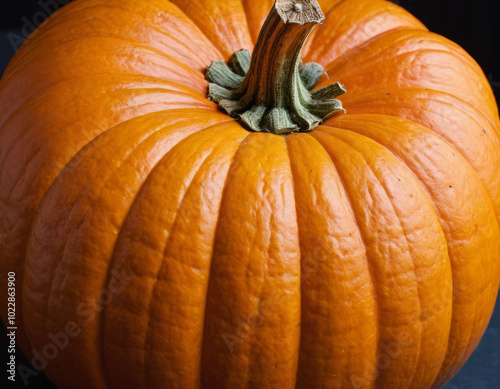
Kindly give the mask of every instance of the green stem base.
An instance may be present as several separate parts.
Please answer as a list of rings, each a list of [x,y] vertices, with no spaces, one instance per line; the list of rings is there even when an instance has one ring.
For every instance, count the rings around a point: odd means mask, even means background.
[[[214,61],[207,70],[206,78],[210,81],[208,97],[215,102],[232,117],[239,118],[252,130],[282,135],[294,132],[305,132],[310,131],[328,117],[338,112],[345,112],[340,101],[335,98],[347,91],[338,82],[315,91],[311,91],[324,71],[320,64],[310,63],[304,66],[301,61],[300,54],[306,38],[317,23],[321,23],[325,19],[316,0],[303,0],[300,4],[287,0],[277,0],[262,29],[252,57],[246,49],[233,54],[228,64],[222,61]]]

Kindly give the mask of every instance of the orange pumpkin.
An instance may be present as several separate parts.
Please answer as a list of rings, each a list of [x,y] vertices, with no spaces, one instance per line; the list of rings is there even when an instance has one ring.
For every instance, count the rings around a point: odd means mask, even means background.
[[[254,52],[254,46],[273,0],[76,0],[59,11],[19,49],[0,82],[0,213],[1,279],[4,286],[9,272],[17,273],[17,342],[60,388],[239,388],[422,388],[441,387],[460,369],[480,340],[493,310],[500,280],[500,122],[494,96],[480,66],[457,45],[433,33],[400,7],[383,0],[319,0],[326,20],[311,33],[302,51],[303,68],[299,56],[304,39],[322,16],[314,0],[277,0]],[[231,89],[212,82],[212,96],[233,118],[208,99],[209,85],[204,73],[213,60],[220,70],[231,57],[231,75],[240,85]],[[232,54],[244,48],[253,53],[250,69],[238,69]],[[332,90],[330,78],[340,82],[348,92],[339,98],[346,112],[329,115],[342,109],[336,95],[317,97]],[[306,91],[305,69],[320,76],[312,92]],[[2,318],[7,323],[6,289],[1,290]],[[297,108],[293,93],[301,93],[305,106]],[[267,132],[285,118],[292,123],[276,127],[276,134]],[[319,105],[331,110],[317,115]]]

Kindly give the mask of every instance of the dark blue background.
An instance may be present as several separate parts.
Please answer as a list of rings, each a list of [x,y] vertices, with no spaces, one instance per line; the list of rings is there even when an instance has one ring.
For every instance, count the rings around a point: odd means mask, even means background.
[[[489,78],[498,100],[500,92],[500,53],[499,0],[394,0],[394,2],[406,8],[422,21],[430,30],[446,36],[466,49],[479,63]],[[479,346],[463,368],[446,387],[446,389],[493,389],[500,388],[500,309],[498,301],[497,306],[487,330]],[[7,36],[10,31],[22,36],[21,30],[26,20],[33,20],[33,16],[42,9],[35,0],[11,0],[9,4],[3,4],[0,13],[0,74],[2,74],[15,51]],[[49,388],[53,387],[44,376],[40,374],[30,378],[28,388]],[[4,336],[0,350],[2,366],[5,366],[7,344]],[[4,388],[4,382],[11,383],[6,378],[5,368],[2,368],[2,379],[0,386]],[[24,358],[20,358],[19,351],[16,362],[29,366],[29,362]],[[25,387],[19,380],[14,387]],[[61,4],[68,1],[60,1]]]

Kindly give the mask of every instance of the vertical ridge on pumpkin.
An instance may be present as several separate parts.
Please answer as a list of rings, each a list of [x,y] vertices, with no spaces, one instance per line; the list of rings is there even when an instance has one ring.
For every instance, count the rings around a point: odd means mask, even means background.
[[[195,143],[194,137],[200,138],[202,132],[210,132],[209,137],[215,137],[215,141],[217,142],[217,139],[224,140],[225,145],[229,146],[232,141],[231,139],[234,135],[234,129],[231,129],[233,123],[225,123],[221,125],[212,126],[208,127],[193,135],[185,139],[179,143],[176,147],[177,148],[180,146],[187,147],[181,144],[187,142]],[[164,252],[166,257],[167,248],[173,245],[168,246],[168,242],[172,243],[172,237],[175,233],[175,228],[179,229],[179,224],[180,226],[183,222],[180,220],[182,217],[183,221],[185,217],[194,217],[198,210],[193,205],[193,208],[186,208],[187,199],[188,193],[189,189],[186,189],[186,192],[179,204],[179,208],[177,209],[175,219],[169,233],[169,239],[165,246]],[[131,226],[127,228],[128,231],[122,239],[121,241],[117,239],[117,243],[115,247],[115,251],[119,250],[120,252],[124,253],[125,256],[129,255],[127,248],[130,243],[125,243],[129,240],[139,240],[141,239],[134,238],[130,230],[134,229]],[[214,149],[211,154],[207,156],[207,159],[205,159],[189,185],[189,187],[193,186],[197,186],[193,182],[199,174],[199,170],[206,167],[211,157],[220,150]],[[172,156],[167,153],[153,170],[153,171],[163,169],[163,165],[168,164],[167,160],[176,159]],[[147,198],[151,203],[152,199],[148,199],[148,195],[143,192],[139,192],[138,196],[136,198],[136,202],[142,201],[143,203]],[[129,222],[133,225],[135,224],[133,220],[137,218],[137,208],[139,208],[139,204],[133,204],[135,214],[131,216],[132,221]],[[164,228],[168,226],[159,226],[158,224],[152,225],[150,219],[150,223],[148,225],[148,230],[150,231],[153,229]],[[150,234],[140,229],[137,231],[137,235],[147,236]],[[159,204],[153,205],[158,208],[157,212],[165,212],[164,208]],[[187,378],[182,375],[179,368],[179,381]],[[218,136],[221,131],[224,131],[226,136],[224,137]],[[169,369],[172,370],[171,364],[166,364],[165,369]],[[155,185],[151,183],[148,183],[148,187],[154,189]],[[133,245],[131,250],[138,256],[140,255],[138,251],[133,250]],[[158,376],[158,373],[153,372],[151,375],[152,377]],[[177,258],[177,260],[185,261],[187,258]],[[157,177],[161,174],[155,171],[154,175]],[[124,225],[130,221],[128,218],[124,221]],[[120,259],[120,263],[125,266],[123,263],[123,259]],[[176,381],[171,379],[172,386]],[[116,252],[113,256],[120,256]],[[152,365],[146,362],[146,366]],[[148,387],[147,381],[144,387]],[[172,310],[172,315],[176,314]],[[103,344],[105,344],[104,337],[103,338]],[[104,363],[105,367],[109,364]],[[168,152],[172,153],[173,149]],[[175,153],[180,154],[176,150]],[[154,306],[150,303],[150,307]],[[116,371],[112,373],[116,375]],[[184,298],[184,302],[187,303],[187,302]],[[116,268],[114,270],[119,272]],[[202,213],[200,210],[200,216]],[[115,326],[115,323],[111,324]],[[191,378],[197,378],[192,376]],[[155,316],[151,314],[150,316]],[[193,347],[195,345],[190,345]],[[146,373],[146,378],[148,375]],[[104,323],[104,320],[101,322]],[[167,250],[170,252],[171,250]],[[172,351],[172,355],[174,354]],[[124,384],[122,383],[120,386]],[[181,339],[182,337],[178,338]],[[205,215],[206,218],[206,212]]]
[[[368,245],[366,239],[366,232],[363,231],[355,205],[353,200],[353,196],[348,189],[346,178],[342,173],[342,167],[339,166],[340,156],[344,157],[343,153],[331,148],[333,142],[327,142],[324,138],[324,134],[320,133],[321,126],[312,136],[317,140],[328,154],[338,175],[338,179],[347,200],[361,239],[367,265],[366,270],[369,277],[372,290],[374,306],[374,313],[376,326],[375,335],[376,342],[375,347],[375,355],[363,361],[364,365],[363,376],[355,375],[350,377],[350,381],[353,386],[368,385],[368,388],[377,388],[376,384],[378,377],[376,369],[370,371],[371,365],[367,370],[366,366],[374,360],[376,360],[380,352],[380,332],[381,323],[380,296],[376,286],[378,281],[375,276],[373,266],[369,258],[368,251]],[[341,146],[347,146],[346,144]]]
[[[374,283],[378,285],[378,308],[380,325],[377,354],[370,363],[374,369],[373,376],[365,375],[360,382],[373,381],[375,387],[396,387],[406,388],[411,382],[409,376],[415,375],[417,385],[420,379],[438,371],[419,357],[431,353],[434,359],[444,359],[443,330],[448,331],[441,321],[446,318],[446,303],[441,304],[438,311],[431,314],[426,310],[431,302],[440,296],[434,296],[435,291],[441,284],[447,268],[447,252],[436,214],[411,172],[387,150],[369,139],[349,131],[332,129],[324,133],[321,126],[314,135],[329,152],[336,164],[345,187],[353,200],[354,211],[357,215],[367,248],[367,257],[371,260]],[[437,328],[435,321],[436,317],[441,319]],[[429,317],[434,321],[428,326]],[[421,354],[421,348],[428,351]],[[383,241],[391,241],[389,246]],[[432,383],[426,382],[424,386]]]
[[[500,269],[497,264],[500,254],[500,234],[492,202],[478,177],[465,159],[446,141],[434,133],[415,123],[384,115],[351,115],[335,123],[339,128],[352,131],[371,138],[389,150],[411,170],[431,200],[437,212],[447,243],[453,278],[453,297],[452,316],[447,353],[438,375],[433,385],[437,387],[443,384],[464,364],[485,330],[487,319],[476,323],[469,313],[479,305],[483,318],[489,318],[494,307],[498,289]],[[472,334],[471,343],[466,342]]]
[[[50,340],[46,338],[50,332],[59,333],[69,321],[75,322],[80,331],[79,335],[71,339],[67,346],[59,351],[57,360],[51,362],[46,368],[47,374],[61,386],[70,386],[70,381],[77,377],[82,385],[100,388],[104,385],[99,364],[100,343],[97,335],[100,323],[95,320],[100,306],[92,306],[101,296],[107,267],[117,236],[117,231],[145,177],[167,149],[184,137],[197,130],[200,124],[190,125],[180,112],[171,116],[170,126],[153,115],[136,118],[115,127],[97,138],[76,156],[46,195],[35,222],[28,247],[25,279],[24,311],[27,316],[27,328],[31,341],[35,335],[34,349],[39,350]],[[90,300],[80,300],[77,295],[83,291]],[[87,207],[97,204],[97,208],[90,214]],[[66,375],[54,375],[55,371],[68,371]],[[66,301],[74,296],[76,303],[71,304]],[[129,180],[120,182],[122,175],[128,176]],[[46,274],[46,280],[40,280],[40,274]],[[90,280],[84,280],[88,274],[92,275]],[[108,159],[108,152],[114,157]]]
[[[163,336],[162,325],[168,324],[171,338],[193,336],[194,340],[184,339],[180,342],[176,339],[166,339],[164,346],[157,345],[155,353],[149,348],[146,358],[146,365],[149,371],[146,377],[157,378],[151,382],[146,381],[146,387],[156,387],[165,382],[181,386],[195,384],[188,380],[195,380],[199,385],[201,377],[192,374],[198,370],[201,363],[201,349],[203,338],[204,297],[208,286],[211,264],[211,244],[214,238],[218,211],[222,197],[223,183],[226,179],[230,161],[241,143],[248,134],[234,123],[229,123],[216,129],[212,128],[203,131],[187,139],[183,148],[192,148],[195,143],[204,148],[211,144],[211,150],[195,173],[182,199],[165,246],[163,264],[159,271],[152,295],[158,301],[156,305],[163,314],[151,310],[148,317],[155,318],[157,327],[156,335],[150,330],[149,345],[158,344],[157,335]],[[202,258],[204,268],[194,269],[196,273],[203,271],[203,285],[196,295],[196,280],[178,266],[187,266],[189,262],[201,264]],[[178,334],[171,328],[186,321],[192,322],[196,327],[189,331],[178,330]],[[180,298],[187,305],[184,314],[175,312],[175,306]],[[172,294],[170,305],[164,304],[164,294]],[[190,360],[186,347],[196,354],[196,359]],[[211,215],[209,221],[204,219],[203,208],[211,208],[204,213]],[[167,368],[169,375],[157,374],[163,368]],[[157,359],[168,361],[165,367],[158,364]],[[196,313],[188,304],[197,304]],[[179,149],[177,157],[186,158]],[[211,185],[214,192],[212,197],[208,192]],[[193,150],[193,156],[201,153]],[[177,278],[185,278],[184,283]],[[192,222],[199,217],[197,224]],[[190,291],[186,290],[186,285],[190,287]],[[179,316],[178,320],[174,320],[174,316]],[[152,299],[151,308],[155,305]],[[202,227],[204,221],[206,226]]]
[[[375,175],[387,198],[388,209],[387,214],[394,214],[394,226],[400,226],[399,234],[404,253],[408,254],[406,259],[402,256],[395,258],[388,256],[387,261],[394,259],[401,264],[406,261],[414,275],[415,289],[413,293],[417,302],[416,311],[402,313],[407,316],[406,324],[410,329],[399,328],[396,335],[408,334],[412,340],[411,348],[418,350],[415,355],[413,372],[406,366],[404,376],[399,376],[398,387],[429,387],[433,380],[422,381],[423,377],[437,376],[440,361],[444,360],[447,340],[449,316],[451,309],[451,270],[444,235],[437,214],[427,195],[409,169],[386,148],[355,132],[324,127],[320,130],[344,140],[362,154],[369,168]],[[381,345],[381,355],[389,356],[390,362],[388,367],[380,368],[380,378],[378,383],[382,387],[391,386],[391,382],[383,381],[385,368],[390,376],[396,378],[397,374],[388,370],[397,369],[403,355],[396,355],[395,349],[401,351],[405,349],[404,341],[397,338],[392,348]],[[449,284],[442,295],[434,292],[449,280]],[[404,295],[405,290],[395,284],[394,291]],[[430,365],[426,359],[428,355],[432,355],[433,361]],[[416,324],[419,330],[415,332],[410,328]],[[412,301],[407,296],[405,301]]]
[[[211,255],[210,262],[210,266],[204,304],[203,325],[203,330],[201,348],[201,361],[199,369],[200,383],[200,387],[202,387],[202,383],[204,363],[205,356],[204,349],[205,351],[206,331],[206,324],[207,308],[209,296],[211,278],[214,267],[213,253],[214,253],[216,241],[216,233],[219,225],[220,213],[220,209],[223,203],[224,199],[224,194],[228,180],[230,179],[230,175],[231,167],[233,164],[235,156],[238,152],[247,139],[249,135],[247,135],[240,143],[238,147],[233,154],[228,164],[228,168],[224,182],[222,186],[221,197],[219,203],[219,209],[215,226],[215,233],[213,238]]]
[[[301,251],[301,338],[297,376],[297,388],[318,387],[322,385],[334,388],[354,386],[350,376],[363,376],[363,367],[359,364],[351,364],[351,360],[361,360],[368,354],[372,353],[374,358],[376,345],[374,331],[377,324],[373,312],[375,305],[370,274],[367,270],[365,253],[357,224],[348,199],[340,181],[335,167],[328,153],[316,139],[308,134],[293,134],[286,137],[294,181],[294,185]]]
[[[76,316],[76,307],[62,305],[60,294],[63,289],[71,296],[76,276],[84,272],[94,273],[93,284],[99,281],[106,259],[94,252],[95,256],[93,264],[94,268],[90,270],[88,259],[82,252],[84,236],[95,234],[92,228],[92,216],[86,215],[85,201],[100,201],[100,190],[114,179],[109,171],[102,175],[103,181],[91,188],[85,186],[85,179],[78,184],[80,190],[70,194],[64,192],[63,182],[74,181],[76,176],[83,171],[92,169],[92,164],[99,160],[99,151],[108,145],[109,138],[117,138],[120,134],[116,129],[105,133],[99,138],[94,139],[87,147],[89,153],[94,157],[83,160],[76,158],[71,175],[61,175],[60,180],[56,182],[47,195],[35,223],[27,254],[27,267],[32,270],[26,273],[28,293],[24,296],[30,303],[25,305],[33,311],[33,300],[35,296],[38,282],[35,278],[39,275],[35,269],[43,269],[46,265],[40,262],[45,260],[50,267],[49,287],[44,290],[49,293],[46,297],[47,311],[44,315],[43,331],[64,331],[57,320],[51,319],[57,311],[59,321],[69,309],[69,317]],[[121,149],[121,155],[115,155],[116,160],[108,162],[108,166],[102,165],[102,171],[111,170],[119,170],[132,162],[132,155],[140,152],[144,153],[146,144],[151,142],[162,125],[149,128],[151,133],[147,135],[136,119],[136,125],[127,140],[135,143],[132,149]],[[73,374],[81,373],[80,379],[90,386],[101,388],[105,386],[100,370],[99,358],[95,355],[85,363],[80,362],[85,373],[73,370]],[[99,239],[104,240],[112,234],[112,230],[122,210],[118,206],[115,215],[107,215],[109,219],[103,222],[99,227],[108,226],[107,231],[101,230],[102,234]],[[43,231],[43,225],[47,220],[60,219],[49,227],[58,229],[58,236],[43,243],[43,238],[53,235],[47,230]],[[125,191],[130,196],[125,196],[120,205],[125,206],[135,188],[130,182]],[[93,341],[82,348],[91,355],[99,352]],[[81,320],[74,320],[85,329],[84,334],[88,337],[92,332],[93,322],[83,326]],[[57,252],[38,254],[41,248],[57,244]],[[78,363],[73,359],[59,361],[58,366]],[[56,216],[48,215],[51,205],[59,207]],[[89,281],[88,288],[91,296],[93,290],[98,290],[97,285],[93,285]],[[69,382],[61,381],[62,377],[57,377],[58,385],[69,385]],[[66,234],[66,244],[58,245],[58,241]],[[53,366],[47,366],[48,377],[52,377]],[[71,239],[71,234],[78,231],[82,236]],[[61,353],[74,349],[74,345],[70,344]],[[141,124],[147,126],[151,123],[143,119]],[[62,201],[58,199],[58,189],[61,193]],[[28,323],[28,328],[38,324]],[[117,129],[128,126],[129,122]],[[101,242],[105,248],[107,242]],[[64,219],[65,213],[67,217],[65,224]],[[120,144],[118,140],[114,147]],[[52,327],[47,325],[52,321]],[[87,374],[84,380],[82,374]],[[96,260],[101,259],[102,264]]]
[[[83,147],[101,133],[124,121],[146,115],[157,115],[158,121],[175,114],[163,112],[169,108],[184,108],[177,112],[196,118],[209,114],[213,120],[224,120],[224,116],[216,112],[198,97],[191,97],[184,93],[188,89],[178,85],[139,75],[128,75],[120,74],[104,75],[103,74],[72,79],[49,87],[37,93],[17,107],[12,100],[8,103],[14,109],[11,115],[0,117],[4,122],[0,129],[0,171],[0,211],[2,218],[0,235],[5,233],[5,241],[1,242],[2,250],[2,277],[9,271],[15,271],[20,280],[23,276],[26,250],[31,226],[43,199],[60,173]],[[24,327],[23,316],[19,315],[18,345],[27,357],[32,357]],[[22,288],[18,294],[18,310],[22,311]],[[64,107],[69,100],[73,102],[55,113],[50,110],[54,107]],[[80,92],[78,101],[72,101],[75,91]],[[97,104],[90,112],[84,109],[91,104]],[[205,108],[197,113],[194,108],[201,109]]]
[[[286,148],[291,176],[292,185],[294,196],[295,202],[295,206],[296,220],[298,232],[299,256],[299,264],[300,276],[299,289],[300,313],[299,324],[297,328],[298,336],[297,364],[295,370],[295,388],[297,388],[299,384],[298,382],[298,378],[300,358],[300,353],[302,342],[302,327],[303,319],[302,315],[303,311],[303,302],[302,300],[303,294],[302,290],[303,286],[302,282],[303,282],[302,276],[303,270],[303,252],[301,242],[300,233],[301,227],[300,229],[299,211],[298,206],[296,185],[297,177],[293,169],[291,152],[292,152],[287,141],[288,137],[284,136],[283,139]]]
[[[115,251],[116,271],[124,270],[135,275],[128,288],[122,292],[108,309],[105,326],[106,342],[108,346],[105,366],[115,367],[109,370],[113,387],[158,387],[162,381],[171,385],[190,386],[200,381],[194,373],[199,365],[202,327],[199,323],[203,313],[203,298],[208,267],[207,254],[212,232],[212,220],[217,207],[217,195],[224,170],[216,168],[224,162],[233,147],[247,133],[230,122],[205,128],[189,136],[180,142],[165,155],[152,172],[142,190],[138,195],[120,240]],[[134,348],[136,355],[124,360],[121,352],[125,348]],[[192,224],[194,219],[206,227],[202,232]],[[180,301],[183,305],[178,309],[171,307]],[[175,189],[164,191],[169,185],[174,185]],[[200,185],[200,180],[210,185]],[[192,235],[186,234],[187,228]],[[192,157],[183,159],[188,154]],[[122,371],[130,372],[127,376]]]
[[[285,144],[282,138],[269,134],[251,133],[235,155],[225,187],[224,200],[221,206],[213,254],[213,268],[208,292],[204,352],[203,386],[211,387],[234,386],[244,382],[257,387],[268,386],[292,389],[295,385],[296,365],[299,343],[297,328],[300,320],[300,256],[291,176]]]

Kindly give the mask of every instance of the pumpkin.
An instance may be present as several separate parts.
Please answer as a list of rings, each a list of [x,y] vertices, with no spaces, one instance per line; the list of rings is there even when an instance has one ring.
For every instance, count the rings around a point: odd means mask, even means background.
[[[76,0],[58,11],[25,42],[12,60],[0,83],[0,210],[1,278],[6,283],[9,272],[15,272],[17,282],[17,343],[59,388],[237,388],[441,388],[464,364],[480,340],[494,307],[500,279],[500,123],[494,95],[481,69],[461,47],[429,31],[409,13],[389,1],[372,0],[268,0]],[[6,290],[2,289],[2,318],[7,323]]]

